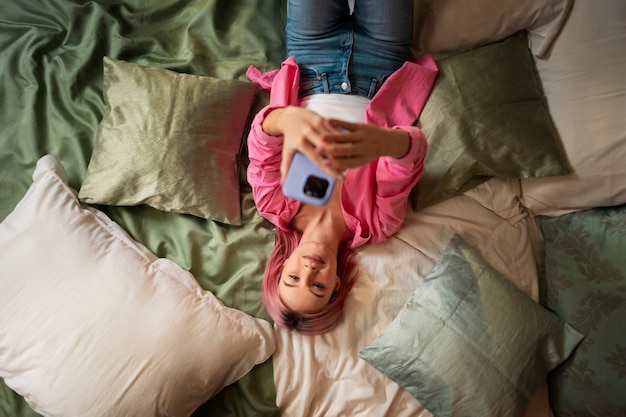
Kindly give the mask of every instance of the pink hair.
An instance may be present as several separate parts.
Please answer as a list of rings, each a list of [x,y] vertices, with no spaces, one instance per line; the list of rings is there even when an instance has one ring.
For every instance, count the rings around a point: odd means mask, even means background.
[[[285,261],[299,244],[300,234],[293,230],[286,231],[276,228],[275,233],[275,244],[266,266],[262,286],[262,300],[269,314],[279,328],[285,330],[295,330],[306,335],[317,335],[325,333],[333,329],[338,323],[342,316],[343,307],[348,294],[357,279],[357,269],[354,260],[355,251],[344,245],[340,246],[337,256],[337,273],[341,281],[341,285],[326,306],[320,312],[309,314],[303,314],[295,312],[287,308],[280,299],[278,291],[278,285],[283,265]]]

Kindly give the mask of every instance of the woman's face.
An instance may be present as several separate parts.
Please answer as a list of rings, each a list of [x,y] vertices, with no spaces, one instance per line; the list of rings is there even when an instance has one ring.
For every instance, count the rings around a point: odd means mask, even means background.
[[[279,295],[283,303],[290,309],[299,313],[314,313],[320,311],[330,300],[333,293],[340,285],[340,281],[337,275],[337,254],[324,244],[308,242],[299,245],[285,262],[282,270],[278,288]]]

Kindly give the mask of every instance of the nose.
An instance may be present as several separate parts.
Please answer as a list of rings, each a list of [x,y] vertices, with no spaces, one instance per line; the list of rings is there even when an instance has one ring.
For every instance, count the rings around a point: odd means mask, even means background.
[[[314,262],[308,261],[304,263],[304,267],[311,270],[312,271],[316,271],[318,270],[318,266]]]

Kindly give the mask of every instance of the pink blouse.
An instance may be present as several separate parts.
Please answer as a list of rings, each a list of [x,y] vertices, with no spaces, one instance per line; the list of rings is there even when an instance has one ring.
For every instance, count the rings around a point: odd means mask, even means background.
[[[386,127],[404,129],[411,137],[410,149],[406,155],[399,159],[383,157],[364,166],[348,170],[341,193],[341,204],[345,221],[354,238],[347,244],[353,248],[369,243],[377,243],[385,240],[399,229],[404,219],[408,202],[408,195],[421,176],[427,149],[427,142],[421,130],[411,125],[417,120],[430,93],[437,74],[437,67],[431,56],[424,56],[420,60],[406,63],[388,78],[368,105],[364,121]],[[255,116],[248,139],[248,148],[250,163],[247,173],[248,182],[252,185],[254,199],[259,213],[277,227],[287,230],[291,221],[299,210],[301,202],[286,197],[282,194],[280,168],[283,138],[269,135],[263,131],[262,124],[266,115],[275,108],[298,104],[299,67],[293,58],[287,58],[279,69],[265,73],[251,66],[246,75],[263,89],[270,90],[270,104]]]

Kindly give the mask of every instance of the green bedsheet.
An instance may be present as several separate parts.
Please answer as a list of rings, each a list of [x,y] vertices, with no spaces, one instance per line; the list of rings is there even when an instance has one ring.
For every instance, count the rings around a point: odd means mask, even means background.
[[[46,154],[54,154],[65,165],[72,188],[79,189],[84,177],[105,105],[102,95],[102,57],[106,56],[180,72],[221,78],[246,80],[245,71],[250,64],[269,69],[279,65],[284,55],[285,0],[132,0],[116,1],[38,0],[28,1],[0,0],[0,171],[0,221],[8,215],[27,190],[37,159]],[[259,288],[265,260],[273,244],[273,235],[268,224],[258,216],[242,172],[242,226],[229,226],[189,216],[162,212],[148,207],[99,207],[133,236],[160,257],[167,257],[193,273],[203,287],[213,292],[226,304],[258,317],[268,318],[259,299]],[[194,416],[254,416],[277,415],[271,360],[256,368],[239,382],[225,389],[196,412]],[[0,381],[0,417],[36,416],[23,400]]]

